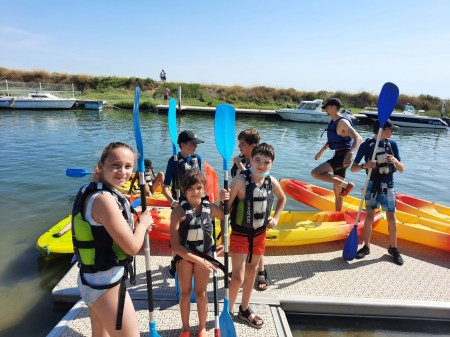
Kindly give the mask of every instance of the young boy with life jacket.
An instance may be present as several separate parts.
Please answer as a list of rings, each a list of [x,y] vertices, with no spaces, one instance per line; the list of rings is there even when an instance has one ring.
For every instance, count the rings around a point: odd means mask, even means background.
[[[157,175],[155,172],[150,159],[145,159],[144,162],[145,169],[144,173],[144,177],[146,182],[145,187],[145,191],[146,195],[151,197],[157,190],[161,186],[161,192],[163,187],[164,181],[164,173],[160,171]],[[136,172],[131,181],[130,186],[129,194],[131,194],[136,182],[138,182],[138,172]]]
[[[260,258],[264,255],[266,240],[266,229],[276,227],[286,202],[286,197],[278,181],[269,174],[275,157],[274,147],[266,143],[261,143],[252,149],[251,167],[235,177],[231,182],[229,191],[221,190],[221,200],[229,199],[231,210],[230,220],[232,229],[230,240],[230,249],[232,265],[232,275],[229,293],[231,310],[232,310],[240,288],[243,284],[242,301],[238,313],[239,318],[245,321],[253,327],[259,329],[263,327],[264,321],[250,309],[249,304],[258,265]],[[270,215],[275,196],[277,199],[274,216]]]
[[[178,152],[176,162],[173,155],[171,156],[168,162],[165,175],[163,188],[162,192],[165,197],[170,203],[173,208],[179,204],[178,199],[181,196],[176,194],[180,189],[180,181],[186,172],[193,170],[201,170],[201,156],[195,153],[198,145],[205,142],[198,138],[194,132],[190,130],[181,131],[178,136],[177,142],[180,148],[180,152]],[[176,269],[176,261],[172,258],[169,269],[169,275],[174,278]]]
[[[116,142],[108,145],[103,151],[98,166],[97,180],[82,187],[78,193],[72,209],[72,235],[74,250],[80,269],[78,284],[82,298],[89,307],[92,330],[92,336],[131,336],[136,337],[140,335],[138,322],[133,304],[125,287],[125,281],[132,270],[131,263],[135,254],[141,249],[145,236],[153,221],[148,209],[139,216],[138,221],[134,224],[129,202],[124,195],[115,189],[128,181],[133,171],[135,155],[131,147],[121,142]]]
[[[397,247],[397,237],[395,213],[396,207],[396,198],[393,175],[396,171],[403,172],[404,166],[401,161],[398,146],[394,140],[390,139],[393,131],[399,128],[388,119],[382,129],[380,140],[377,149],[374,148],[380,127],[378,119],[373,126],[374,137],[366,140],[360,147],[351,168],[352,172],[372,169],[370,178],[365,195],[366,213],[364,224],[364,244],[362,248],[357,251],[356,258],[360,259],[370,254],[370,241],[372,230],[372,224],[374,217],[375,209],[381,206],[386,213],[390,243],[388,251],[397,265],[403,265],[403,260]],[[374,151],[376,151],[376,156],[374,160],[371,160]],[[359,164],[360,160],[364,157],[365,163]]]
[[[353,156],[361,143],[362,139],[353,127],[351,120],[347,114],[341,114],[339,111],[342,105],[341,101],[337,98],[330,98],[322,107],[331,119],[327,127],[327,141],[313,159],[318,160],[327,149],[334,150],[334,156],[330,159],[314,168],[311,172],[313,178],[327,182],[332,183],[335,196],[335,211],[341,211],[344,197],[349,194],[354,187],[354,183],[345,181],[346,172],[347,168],[351,165]]]
[[[180,289],[180,298],[179,302],[182,324],[182,331],[179,337],[190,337],[189,317],[190,313],[190,299],[192,291],[192,277],[194,277],[194,293],[196,298],[199,322],[198,337],[207,337],[206,324],[208,300],[207,295],[207,287],[209,280],[209,274],[217,268],[211,261],[212,248],[215,243],[215,239],[212,234],[213,217],[223,220],[224,216],[223,210],[218,206],[210,202],[205,194],[206,188],[206,179],[199,170],[192,170],[185,173],[181,181],[181,187],[182,195],[177,206],[172,210],[170,226],[170,239],[172,250],[177,256],[178,264],[178,278]]]
[[[258,131],[254,128],[249,128],[240,132],[237,138],[238,142],[238,147],[240,151],[239,155],[233,158],[233,165],[231,169],[231,174],[232,178],[251,167],[251,156],[253,148],[260,143],[260,135]],[[269,284],[268,275],[264,265],[264,256],[262,256],[258,265],[257,278],[257,290],[264,291],[268,288]]]

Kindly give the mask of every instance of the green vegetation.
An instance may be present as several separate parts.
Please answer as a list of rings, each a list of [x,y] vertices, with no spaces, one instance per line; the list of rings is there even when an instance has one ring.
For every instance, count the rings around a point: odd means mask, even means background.
[[[317,98],[326,99],[332,97],[339,97],[346,107],[351,109],[353,113],[357,113],[367,107],[376,107],[378,96],[365,91],[358,93],[320,91],[316,92],[308,91],[299,91],[292,88],[286,89],[278,89],[261,86],[249,88],[238,86],[225,86],[170,82],[162,83],[149,78],[143,79],[134,77],[126,78],[111,76],[106,77],[83,75],[73,75],[57,73],[49,73],[45,71],[27,71],[11,70],[0,67],[0,80],[27,82],[55,83],[74,84],[75,88],[82,92],[79,99],[101,99],[112,105],[125,109],[132,109],[134,94],[134,89],[138,84],[141,88],[141,109],[153,110],[155,106],[162,103],[163,99],[162,90],[166,85],[171,92],[171,97],[177,97],[177,90],[180,85],[182,89],[182,104],[196,106],[215,106],[220,103],[229,103],[239,108],[260,109],[266,109],[273,110],[283,108],[295,108],[303,100],[313,100]],[[428,95],[409,96],[401,94],[397,103],[396,109],[403,110],[404,105],[408,103],[412,105],[418,110],[425,110],[427,115],[440,116],[442,102],[440,98]]]

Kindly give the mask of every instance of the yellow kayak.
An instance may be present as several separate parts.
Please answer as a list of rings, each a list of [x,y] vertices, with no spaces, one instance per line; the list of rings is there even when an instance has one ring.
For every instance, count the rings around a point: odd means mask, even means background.
[[[53,237],[68,224],[70,224],[72,217],[70,214],[69,216],[61,220],[42,235],[41,235],[37,241],[36,247],[39,251],[42,256],[47,256],[51,253],[73,253],[72,234],[70,229],[60,237]]]
[[[404,239],[422,244],[446,251],[450,251],[450,242],[449,225],[445,223],[425,218],[397,210],[396,212],[397,234],[398,238]],[[296,180],[288,179],[281,179],[280,184],[286,194],[291,197],[312,207],[322,210],[334,209],[334,191],[307,183]],[[351,210],[356,211],[359,207],[360,199],[347,195],[344,199],[343,210]],[[387,223],[386,219],[382,219],[380,223],[374,230],[387,235]]]
[[[266,231],[266,246],[293,246],[310,244],[340,240],[345,240],[354,226],[356,220],[357,212],[351,211],[345,211],[341,212],[335,211],[325,211],[321,212],[313,211],[283,211],[278,222],[277,226]],[[362,214],[358,226],[358,232],[362,235],[365,216],[366,215]],[[373,227],[377,226],[382,218],[380,212],[375,216]],[[220,232],[220,222],[216,219],[216,233]],[[217,244],[221,244],[220,240]]]

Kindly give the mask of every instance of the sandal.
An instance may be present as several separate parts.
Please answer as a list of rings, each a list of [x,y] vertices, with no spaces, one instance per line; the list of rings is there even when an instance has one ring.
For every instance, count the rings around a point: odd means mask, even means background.
[[[190,337],[190,332],[188,331],[183,331],[185,332],[181,332],[179,336],[180,337]]]
[[[348,181],[347,186],[345,189],[343,188],[340,194],[339,195],[339,196],[344,197],[348,195],[353,189],[355,186],[355,184],[351,182],[349,182]]]
[[[258,271],[257,288],[257,290],[262,291],[268,290],[267,289],[269,285],[269,281],[267,276],[267,272],[265,269],[262,271]]]
[[[246,322],[251,326],[257,329],[261,329],[263,327],[264,323],[264,322],[260,316],[254,315],[253,319],[251,321],[249,318],[254,312],[248,307],[244,312],[243,310],[241,304],[239,307],[238,317],[242,320]]]

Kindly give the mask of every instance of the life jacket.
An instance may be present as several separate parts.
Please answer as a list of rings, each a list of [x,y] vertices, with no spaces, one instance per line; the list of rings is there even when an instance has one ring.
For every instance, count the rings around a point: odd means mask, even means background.
[[[250,161],[248,162],[245,161],[245,157],[241,154],[238,156],[242,158],[241,161],[244,165],[245,169],[249,169],[251,167],[251,163]],[[231,175],[233,179],[237,174],[238,166],[234,163],[231,169]]]
[[[349,149],[352,147],[353,141],[351,137],[343,137],[337,134],[337,126],[339,122],[341,119],[345,119],[349,121],[351,126],[352,125],[353,125],[352,121],[346,116],[342,116],[335,120],[336,121],[331,120],[328,125],[327,130],[326,128],[329,148],[330,150],[343,149]]]
[[[109,193],[115,197],[125,219],[129,225],[131,230],[133,230],[133,223],[132,210],[128,201],[124,195],[115,189],[111,190],[102,183],[91,182],[80,189],[73,204],[72,215],[72,240],[74,248],[74,252],[80,269],[80,277],[82,284],[90,287],[94,289],[108,289],[113,287],[120,283],[118,307],[116,325],[116,330],[120,330],[122,325],[122,320],[126,289],[125,281],[131,273],[130,281],[133,285],[135,281],[135,274],[131,264],[133,257],[128,255],[117,245],[103,226],[94,226],[87,222],[84,213],[84,209],[87,197],[97,192],[104,192]],[[87,282],[83,273],[92,273],[108,270],[115,266],[124,266],[125,270],[122,278],[112,284],[98,285],[92,285]]]
[[[200,169],[197,156],[194,154],[190,156],[190,161],[188,164],[187,158],[182,157],[180,152],[177,155],[178,160],[177,163],[178,164],[177,171],[172,174],[177,175],[178,175],[178,178],[172,180],[172,184],[171,189],[172,195],[175,199],[179,197],[176,194],[176,189],[179,189],[179,186],[176,186],[176,182],[180,183],[183,176],[186,172],[192,170],[196,169]]]
[[[254,237],[265,233],[266,229],[266,225],[271,212],[274,199],[273,188],[270,175],[264,178],[264,181],[260,189],[251,178],[251,174],[250,170],[246,170],[241,173],[245,178],[246,187],[244,200],[235,199],[233,203],[230,217],[232,230],[233,235],[244,236],[248,236],[249,248],[249,255],[248,262],[250,263],[252,259],[253,241]]]
[[[214,239],[212,235],[212,228],[211,209],[209,200],[207,196],[202,197],[202,211],[200,215],[196,215],[194,211],[191,208],[185,197],[180,198],[180,204],[186,215],[185,220],[181,223],[179,228],[180,236],[180,243],[192,251],[194,250],[205,253],[210,251],[214,244]]]
[[[394,155],[391,145],[388,138],[386,138],[378,144],[378,148],[374,150],[376,150],[376,154],[375,158],[377,161],[377,165],[372,171],[373,176],[371,180],[379,180],[387,176],[392,174],[397,171],[396,166],[392,163],[388,163],[386,160],[386,154]],[[365,141],[369,143],[369,147],[373,147],[377,141],[375,139],[371,138]],[[366,162],[373,159],[366,154],[365,157]]]
[[[145,180],[149,187],[151,187],[153,186],[153,182],[155,179],[155,178],[151,170],[150,171],[146,171],[144,172],[144,176]]]
[[[80,266],[80,271],[84,273],[93,273],[110,269],[115,266],[123,266],[130,262],[133,258],[128,255],[113,241],[111,237],[103,226],[93,226],[87,222],[84,213],[84,208],[86,201],[86,197],[98,191],[104,191],[113,195],[117,200],[118,205],[122,210],[122,214],[132,230],[133,226],[133,219],[129,203],[123,194],[118,191],[107,188],[104,184],[91,182],[80,189],[75,200],[72,211],[72,238],[75,255]]]

